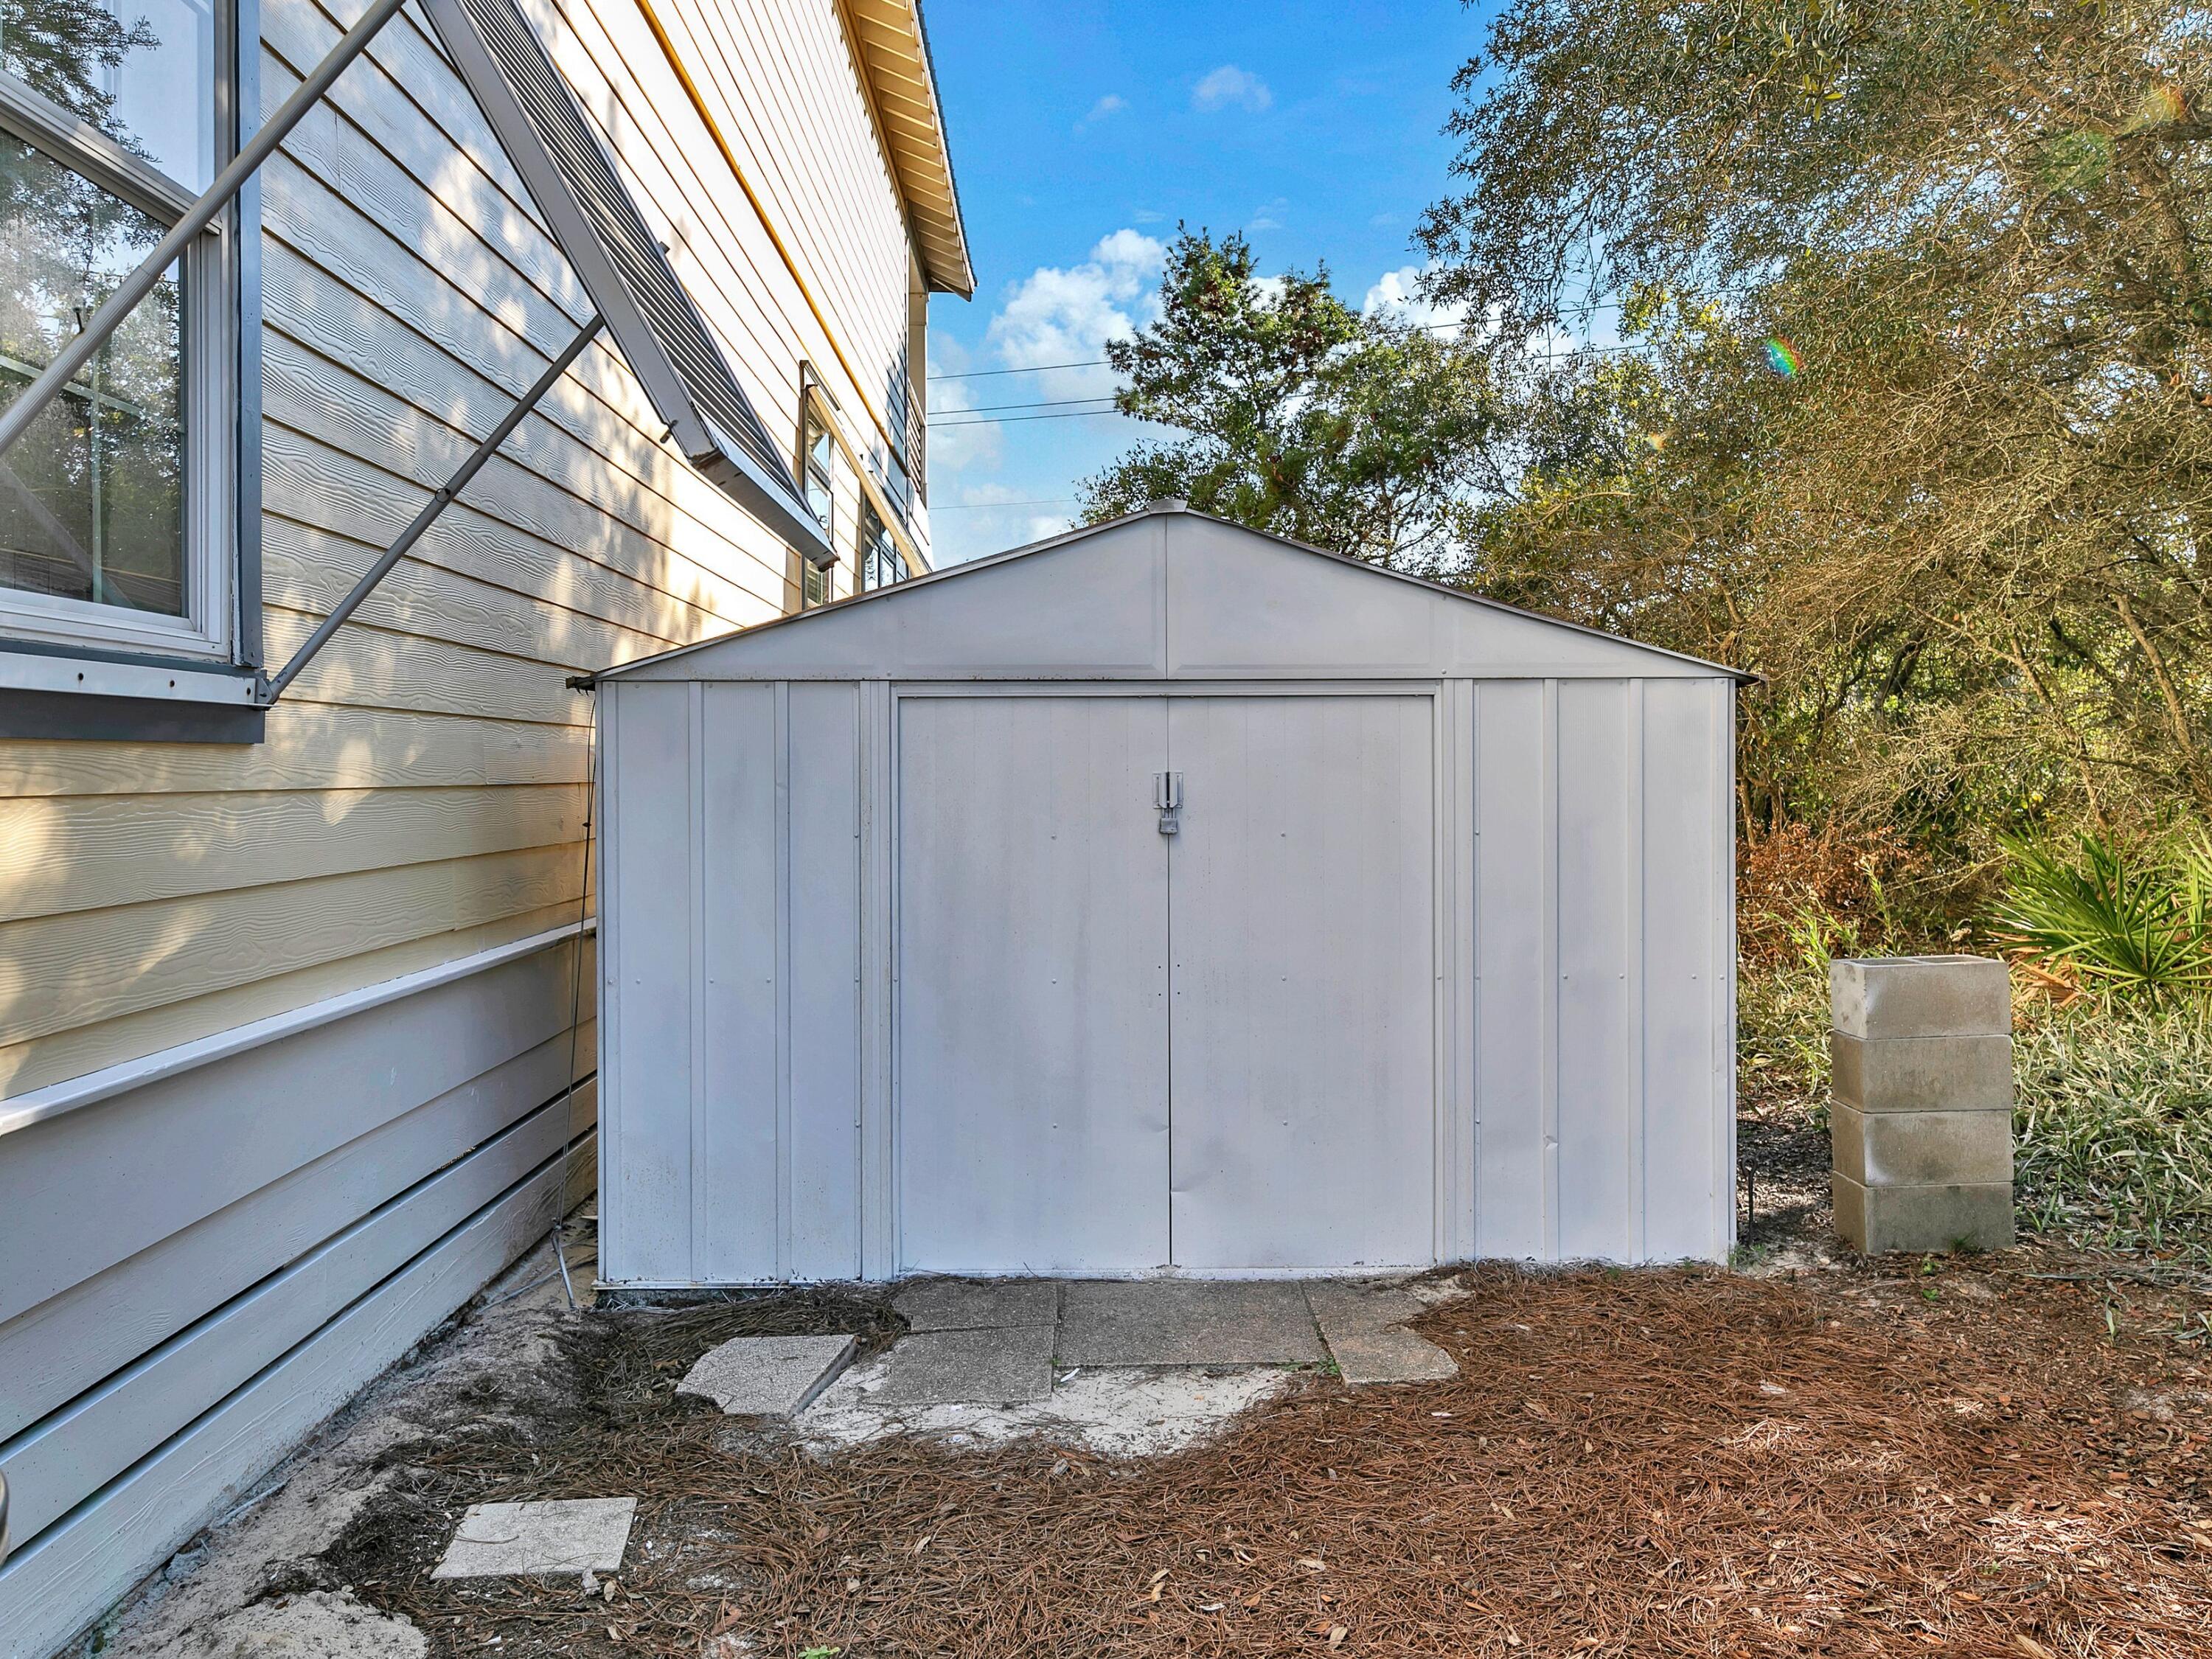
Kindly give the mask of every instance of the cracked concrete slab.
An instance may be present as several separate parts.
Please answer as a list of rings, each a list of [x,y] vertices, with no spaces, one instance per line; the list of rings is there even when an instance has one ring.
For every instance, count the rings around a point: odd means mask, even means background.
[[[585,1571],[619,1572],[637,1504],[634,1498],[480,1504],[469,1508],[432,1577],[438,1579],[503,1576],[580,1575]]]
[[[708,1398],[728,1415],[790,1418],[808,1406],[849,1362],[855,1351],[855,1340],[848,1335],[738,1336],[708,1351],[689,1370],[676,1392]]]
[[[874,1396],[880,1404],[906,1406],[1017,1404],[1043,1400],[1051,1394],[1054,1330],[1049,1325],[991,1330],[952,1330],[913,1334],[899,1340],[884,1357],[881,1383]]]
[[[1342,1281],[1310,1281],[1304,1287],[1315,1319],[1346,1383],[1350,1386],[1442,1380],[1458,1375],[1457,1364],[1446,1352],[1401,1327],[1404,1322],[1427,1311],[1427,1304],[1398,1286]]]
[[[1316,1363],[1327,1358],[1300,1286],[1295,1282],[1247,1280],[1074,1281],[1066,1287],[1057,1356],[1062,1364],[1119,1366],[1249,1364]]]
[[[913,1332],[970,1329],[994,1329],[1053,1325],[1058,1319],[1061,1285],[1057,1280],[1018,1279],[981,1281],[927,1279],[904,1287],[893,1300],[893,1310],[905,1318]]]
[[[825,1451],[912,1434],[955,1447],[994,1446],[1034,1436],[1113,1457],[1159,1456],[1205,1443],[1229,1428],[1243,1412],[1294,1387],[1295,1373],[1274,1367],[1212,1368],[1080,1369],[1057,1378],[1048,1399],[1007,1405],[956,1404],[908,1407],[880,1401],[881,1358],[854,1365],[793,1427],[811,1449]]]

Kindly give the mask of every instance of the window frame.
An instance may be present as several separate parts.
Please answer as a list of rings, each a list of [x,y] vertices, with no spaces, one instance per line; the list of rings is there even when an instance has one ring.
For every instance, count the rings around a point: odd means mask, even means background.
[[[858,533],[858,592],[870,592],[896,585],[908,576],[903,557],[892,534],[876,511],[872,501],[864,497]]]
[[[833,551],[836,549],[837,489],[840,454],[838,434],[827,413],[817,407],[809,387],[802,382],[798,465],[795,473],[805,504],[815,514]],[[811,610],[835,600],[835,563],[818,564],[800,550],[799,553],[799,611]],[[813,495],[818,488],[823,506],[817,511]]]
[[[0,586],[0,684],[123,696],[144,696],[145,668],[161,668],[162,701],[241,702],[239,673],[260,667],[259,486],[258,179],[250,180],[184,256],[184,569],[185,614],[179,617]],[[174,222],[198,195],[6,71],[0,70],[0,129],[165,225]],[[240,42],[259,40],[257,0],[218,0],[215,5],[214,169],[218,172],[236,153],[245,110],[258,108],[258,63]]]

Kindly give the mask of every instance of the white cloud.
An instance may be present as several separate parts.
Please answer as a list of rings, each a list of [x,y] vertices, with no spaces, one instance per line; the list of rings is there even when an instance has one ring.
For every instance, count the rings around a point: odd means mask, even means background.
[[[988,326],[987,341],[1006,368],[1030,368],[1049,365],[1086,364],[1083,368],[1054,368],[1020,383],[1036,388],[1038,398],[1100,396],[1113,390],[1112,371],[1097,363],[1109,340],[1129,337],[1155,314],[1158,303],[1156,283],[1166,252],[1161,241],[1126,227],[1099,240],[1084,262],[1067,268],[1040,267],[1017,286]]]
[[[1257,234],[1284,228],[1284,221],[1279,216],[1288,210],[1287,198],[1279,197],[1255,210],[1243,228],[1249,234]]]
[[[1361,307],[1366,315],[1388,314],[1407,324],[1433,328],[1442,338],[1455,338],[1468,316],[1465,304],[1436,305],[1422,296],[1419,289],[1425,267],[1407,265],[1386,273],[1367,290]]]
[[[1272,105],[1272,93],[1262,78],[1234,64],[1224,64],[1208,72],[1197,82],[1192,92],[1192,106],[1198,111],[1210,112],[1234,106],[1253,113],[1263,112]]]
[[[1078,131],[1127,109],[1128,106],[1126,100],[1117,94],[1108,94],[1099,98],[1077,125]]]

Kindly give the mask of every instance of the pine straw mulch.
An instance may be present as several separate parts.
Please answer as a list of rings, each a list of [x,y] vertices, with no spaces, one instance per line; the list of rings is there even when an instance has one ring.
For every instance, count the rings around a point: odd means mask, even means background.
[[[885,1328],[879,1305],[826,1298],[677,1315],[593,1315],[579,1340],[595,1394],[574,1421],[404,1452],[419,1474],[360,1519],[330,1561],[363,1600],[415,1620],[444,1653],[807,1656],[1362,1653],[1462,1656],[1700,1655],[2198,1656],[2212,1652],[2212,1547],[2198,1467],[2208,1430],[2201,1303],[2125,1283],[2032,1279],[2016,1255],[1931,1272],[1866,1268],[1791,1281],[1703,1271],[1540,1274],[1483,1268],[1421,1328],[1462,1365],[1454,1382],[1354,1391],[1311,1374],[1206,1448],[1125,1465],[1036,1443],[957,1454],[902,1438],[825,1457],[732,1433],[708,1407],[669,1393],[689,1358],[738,1328]],[[637,1493],[640,1517],[616,1599],[586,1598],[577,1581],[432,1583],[426,1573],[467,1501]]]

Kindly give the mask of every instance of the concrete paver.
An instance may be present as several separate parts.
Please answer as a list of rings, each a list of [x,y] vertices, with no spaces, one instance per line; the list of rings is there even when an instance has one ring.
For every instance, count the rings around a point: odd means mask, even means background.
[[[1398,1287],[1339,1281],[1310,1281],[1304,1287],[1314,1316],[1347,1386],[1442,1380],[1458,1375],[1456,1364],[1447,1352],[1402,1327],[1402,1322],[1425,1311],[1426,1304]]]
[[[1030,1326],[1052,1326],[1058,1319],[1060,1286],[1055,1280],[1012,1279],[977,1282],[952,1279],[924,1280],[901,1290],[892,1304],[914,1332],[970,1329],[996,1329]]]
[[[1066,1286],[1057,1354],[1061,1364],[1073,1365],[1183,1365],[1317,1363],[1327,1358],[1299,1285],[1286,1281],[1151,1280],[1073,1282]]]
[[[469,1508],[432,1577],[441,1579],[520,1575],[580,1575],[587,1570],[608,1574],[619,1571],[636,1506],[635,1498],[482,1504]]]
[[[1052,1393],[1053,1328],[1049,1326],[1030,1326],[1001,1329],[935,1331],[912,1334],[898,1340],[884,1357],[883,1382],[873,1397],[878,1403],[907,1406],[1018,1404],[1044,1400]]]
[[[679,1385],[677,1392],[711,1398],[726,1414],[789,1418],[805,1408],[851,1359],[856,1345],[850,1335],[738,1336],[710,1350],[695,1364]]]

